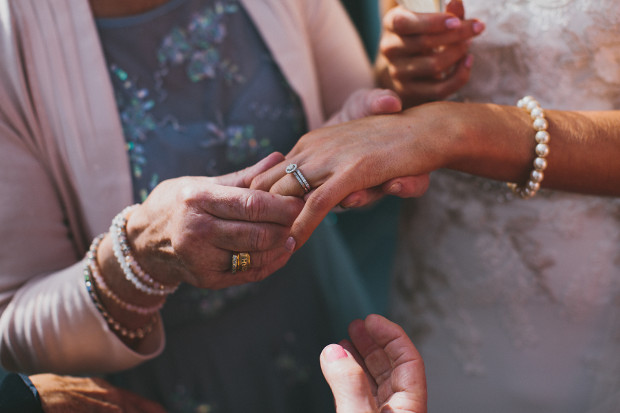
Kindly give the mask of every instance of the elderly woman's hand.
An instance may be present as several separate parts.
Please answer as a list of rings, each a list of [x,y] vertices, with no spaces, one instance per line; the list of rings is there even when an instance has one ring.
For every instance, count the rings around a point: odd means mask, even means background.
[[[182,281],[198,287],[216,289],[261,280],[283,266],[291,256],[295,245],[294,240],[289,237],[291,226],[303,207],[303,201],[294,197],[289,197],[247,188],[251,180],[256,174],[283,159],[282,154],[273,154],[258,164],[243,171],[217,178],[197,177],[184,177],[163,182],[154,189],[145,202],[132,212],[127,224],[127,234],[134,256],[146,272],[160,282],[172,284]],[[233,252],[248,252],[252,261],[248,270],[231,274]]]
[[[349,331],[351,342],[343,341],[339,345],[331,344],[324,349],[320,357],[321,367],[335,398],[337,413],[413,412],[422,413],[427,412],[427,396],[426,381],[423,361],[413,344],[400,326],[378,315],[369,315],[364,321],[356,320],[350,324]]]
[[[405,108],[426,102],[444,99],[461,88],[469,79],[473,57],[469,53],[469,41],[484,30],[484,24],[476,20],[464,20],[464,10],[461,0],[454,0],[448,4],[446,13],[413,13],[400,6],[390,9],[383,17],[383,30],[376,64],[376,68],[380,85],[393,90],[402,98]]]

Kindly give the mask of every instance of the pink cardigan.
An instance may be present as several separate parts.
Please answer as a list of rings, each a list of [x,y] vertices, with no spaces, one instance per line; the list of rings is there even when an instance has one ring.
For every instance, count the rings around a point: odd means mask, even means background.
[[[84,286],[81,260],[92,238],[108,228],[111,218],[125,206],[132,203],[131,180],[120,122],[94,22],[87,0],[0,0],[0,225],[5,246],[0,251],[0,360],[5,368],[27,372],[50,371],[61,373],[108,372],[129,368],[157,355],[164,347],[164,332],[161,323],[136,352],[125,346],[111,331],[92,303]],[[373,86],[370,67],[354,28],[337,0],[242,0],[285,75],[302,100],[310,128],[317,128],[355,89]]]

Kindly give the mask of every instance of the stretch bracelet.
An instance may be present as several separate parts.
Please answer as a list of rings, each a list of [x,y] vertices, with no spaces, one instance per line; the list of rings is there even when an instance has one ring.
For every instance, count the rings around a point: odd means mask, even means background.
[[[98,248],[105,234],[101,234],[94,239],[87,254],[86,266],[87,264],[90,268],[90,272],[92,276],[92,281],[97,291],[100,292],[111,300],[120,307],[125,310],[143,315],[149,315],[157,312],[163,307],[165,300],[154,306],[150,307],[143,307],[132,304],[125,301],[116,295],[108,286],[100,272],[96,259]]]
[[[535,152],[537,157],[533,161],[534,169],[531,171],[529,179],[524,187],[520,187],[514,183],[507,183],[508,187],[516,194],[524,199],[528,199],[534,196],[540,188],[540,184],[545,176],[543,172],[547,166],[547,160],[545,159],[549,153],[549,144],[550,136],[547,130],[548,124],[543,110],[535,99],[530,96],[526,96],[518,101],[517,106],[529,113],[533,121],[533,127],[536,132],[535,136],[536,144]]]
[[[114,331],[119,333],[122,337],[126,337],[130,339],[141,339],[151,332],[158,320],[156,313],[145,326],[132,330],[127,328],[121,324],[111,316],[100,301],[94,288],[90,266],[84,265],[84,271],[85,285],[92,301],[107,323]]]
[[[137,289],[147,294],[164,296],[175,292],[179,284],[172,286],[166,286],[156,281],[141,268],[131,253],[131,249],[127,240],[126,229],[128,215],[138,204],[124,208],[113,220],[110,228],[110,232],[114,254],[127,280],[131,282]]]

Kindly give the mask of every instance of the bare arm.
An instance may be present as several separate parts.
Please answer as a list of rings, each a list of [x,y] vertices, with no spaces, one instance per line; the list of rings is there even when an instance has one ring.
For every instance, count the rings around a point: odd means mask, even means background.
[[[329,210],[352,192],[382,184],[400,176],[418,175],[442,168],[447,168],[502,181],[524,183],[532,169],[535,144],[535,134],[529,114],[518,108],[511,106],[446,102],[436,102],[412,108],[400,114],[371,117],[314,131],[304,136],[287,156],[287,162],[297,163],[315,190],[307,200],[305,207],[292,228],[299,247]],[[588,194],[620,196],[620,122],[620,111],[584,112],[546,110],[550,136],[550,151],[543,187]],[[299,194],[300,187],[293,178],[285,175],[283,162],[255,180],[253,186],[270,188],[274,193]]]

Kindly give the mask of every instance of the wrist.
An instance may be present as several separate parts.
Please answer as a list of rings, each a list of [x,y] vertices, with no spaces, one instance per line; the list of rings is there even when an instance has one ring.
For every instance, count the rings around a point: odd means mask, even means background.
[[[533,151],[531,137],[531,121],[529,116],[516,107],[488,104],[444,102],[450,105],[445,118],[450,119],[446,127],[446,136],[450,142],[446,146],[446,153],[445,162],[442,167],[501,181],[520,181],[527,178],[527,167]]]

